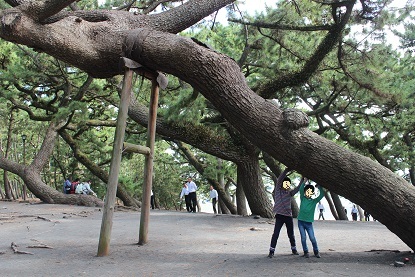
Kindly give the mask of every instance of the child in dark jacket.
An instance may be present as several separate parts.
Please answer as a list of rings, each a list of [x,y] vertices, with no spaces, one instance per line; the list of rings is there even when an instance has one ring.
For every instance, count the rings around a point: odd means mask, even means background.
[[[291,246],[291,250],[294,255],[298,255],[294,234],[293,225],[292,211],[291,206],[291,197],[297,193],[300,187],[298,185],[295,189],[291,190],[291,180],[286,176],[289,171],[288,167],[282,172],[277,181],[276,186],[274,192],[274,203],[273,211],[275,214],[275,223],[273,235],[272,234],[268,258],[273,258],[277,242],[281,228],[285,223],[287,231]]]

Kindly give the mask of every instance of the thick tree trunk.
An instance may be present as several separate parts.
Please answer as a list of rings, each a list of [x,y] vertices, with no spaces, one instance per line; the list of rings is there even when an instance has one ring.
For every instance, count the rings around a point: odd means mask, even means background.
[[[238,178],[237,182],[238,186],[242,186],[244,190],[249,206],[251,210],[252,214],[267,218],[273,218],[272,206],[270,201],[265,191],[260,173],[259,161],[257,157],[253,157],[250,161],[241,162],[237,164],[237,174]]]
[[[297,202],[293,196],[291,199],[291,206],[293,218],[297,218],[299,213],[299,208]]]
[[[5,152],[5,156],[6,160],[8,158],[11,146],[11,139],[13,134],[14,116],[14,111],[12,108],[10,115],[8,127],[7,138],[6,148]],[[14,199],[14,197],[9,181],[8,177],[8,173],[5,169],[4,171],[3,178],[4,182],[4,186],[5,196],[6,199]]]
[[[237,183],[236,190],[236,199],[237,213],[238,215],[247,216],[248,214],[246,203],[246,196],[242,185],[238,185]],[[239,178],[239,173],[238,176]]]
[[[327,201],[331,212],[335,220],[339,220],[339,216],[338,215],[332,199],[331,196],[330,192],[327,191],[325,194],[325,198]]]
[[[364,213],[362,209],[359,205],[355,206],[357,207],[359,216],[359,220],[362,221],[364,220]]]
[[[348,220],[347,213],[345,210],[345,208],[342,203],[339,196],[335,193],[334,192],[330,192],[331,197],[333,201],[335,208],[337,212],[338,218],[340,220]]]
[[[218,206],[218,213],[221,214],[231,214],[230,210],[228,209],[223,200],[219,197]]]
[[[224,186],[220,185],[221,187],[224,191],[226,195],[230,200],[233,205],[236,206],[236,204],[232,195],[230,195],[229,190],[230,182],[228,181]],[[224,200],[223,202],[220,196],[219,197],[219,213],[224,214],[231,214],[230,210],[226,207]]]
[[[5,199],[14,199],[14,195],[13,195],[10,183],[8,177],[8,172],[4,170],[3,176],[4,186],[4,195]]]
[[[414,167],[411,167],[409,170],[409,175],[411,182],[411,184],[415,186],[415,172]]]

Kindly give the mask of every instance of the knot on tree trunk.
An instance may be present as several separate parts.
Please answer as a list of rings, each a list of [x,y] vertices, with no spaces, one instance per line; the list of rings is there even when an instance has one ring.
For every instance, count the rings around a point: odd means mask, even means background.
[[[20,23],[21,19],[21,14],[17,12],[12,12],[5,14],[1,19],[1,31],[3,34],[4,35],[8,37],[13,35],[14,28]]]
[[[308,127],[309,123],[309,119],[307,115],[303,112],[299,110],[290,108],[283,110],[283,122],[285,127],[292,130],[297,130],[301,128]]]

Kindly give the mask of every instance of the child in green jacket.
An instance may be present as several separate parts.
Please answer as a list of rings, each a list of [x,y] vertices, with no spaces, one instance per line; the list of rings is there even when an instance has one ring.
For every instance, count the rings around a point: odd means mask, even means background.
[[[300,193],[300,201],[301,199],[300,209],[298,217],[298,226],[301,238],[302,247],[304,252],[303,257],[309,258],[309,253],[306,240],[306,231],[309,237],[312,244],[315,257],[320,258],[319,250],[316,239],[314,233],[313,225],[315,208],[317,203],[324,197],[324,191],[322,187],[318,185],[315,186],[319,188],[320,194],[315,198],[312,197],[315,195],[315,187],[310,184],[305,185],[305,182],[301,184],[299,191]]]

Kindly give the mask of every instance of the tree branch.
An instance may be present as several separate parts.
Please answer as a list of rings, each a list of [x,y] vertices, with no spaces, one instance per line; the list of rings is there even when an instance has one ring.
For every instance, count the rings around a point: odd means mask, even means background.
[[[323,59],[326,57],[337,43],[341,37],[342,31],[344,27],[347,23],[351,15],[355,1],[352,1],[347,4],[345,13],[340,22],[332,27],[329,32],[319,45],[317,49],[304,66],[299,72],[279,77],[261,86],[257,91],[258,94],[265,98],[269,98],[273,96],[276,92],[286,87],[293,86],[297,86],[307,81],[318,68]]]
[[[40,21],[40,22],[49,17],[60,12],[63,9],[68,6],[77,0],[46,0],[42,1],[38,0],[32,1],[22,1],[22,4],[18,6],[20,10],[36,21]]]
[[[191,0],[193,1],[188,1],[184,4],[177,7],[164,12],[152,15],[149,15],[150,21],[152,26],[156,27],[156,29],[161,30],[172,33],[178,33],[195,24],[205,17],[222,8],[231,3],[235,2],[235,0],[216,0],[212,1],[200,0]]]

